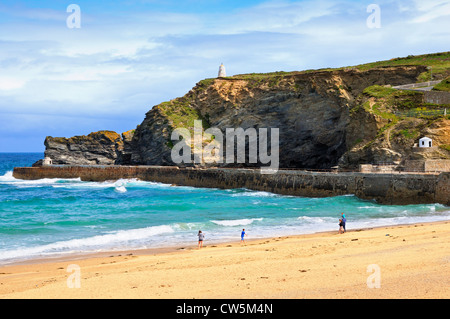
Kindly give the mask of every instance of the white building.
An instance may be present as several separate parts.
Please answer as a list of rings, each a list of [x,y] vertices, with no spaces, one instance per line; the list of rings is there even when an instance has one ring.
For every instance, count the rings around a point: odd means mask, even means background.
[[[43,161],[43,165],[46,166],[52,165],[53,163],[52,164],[52,159],[49,157],[45,157]]]
[[[219,68],[218,77],[226,77],[226,73],[225,68],[223,64],[224,63],[222,63]]]
[[[432,147],[432,141],[431,139],[427,137],[424,137],[419,140],[419,147],[425,148],[426,147]]]

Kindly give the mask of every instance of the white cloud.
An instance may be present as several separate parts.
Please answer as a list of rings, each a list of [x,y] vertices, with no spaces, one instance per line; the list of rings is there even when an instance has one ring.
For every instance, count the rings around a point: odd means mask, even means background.
[[[22,79],[16,79],[18,78],[0,76],[0,91],[7,91],[19,89],[23,87],[25,85],[26,81]]]
[[[413,23],[425,23],[441,17],[447,17],[447,19],[450,19],[450,1],[446,0],[428,0],[426,1],[416,0],[413,1],[414,5],[414,11],[415,17],[410,21]]]
[[[302,33],[302,29],[299,26],[317,18],[328,16],[333,14],[335,6],[332,1],[318,1],[308,0],[299,2],[281,1],[273,1],[265,2],[256,6],[228,14],[206,17],[209,19],[207,32],[211,34],[235,34],[251,32],[272,32],[295,33]]]

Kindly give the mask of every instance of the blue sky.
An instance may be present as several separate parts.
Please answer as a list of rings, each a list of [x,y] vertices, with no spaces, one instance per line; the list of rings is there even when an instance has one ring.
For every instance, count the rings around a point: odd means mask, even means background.
[[[117,1],[0,1],[0,152],[44,151],[43,141],[47,135],[68,137],[105,129],[120,133],[134,128],[143,121],[146,112],[159,103],[184,95],[200,80],[216,76],[221,61],[226,65],[228,75],[256,72],[288,71],[353,65],[415,54],[423,54],[450,50],[450,0],[388,0],[384,1],[324,0],[290,1],[286,0],[264,1],[204,0],[192,1],[129,0]],[[68,29],[66,21],[70,14],[65,11],[72,2],[81,8],[81,28]],[[366,9],[372,3],[378,5],[381,11],[381,28],[368,28],[366,21],[370,14]]]

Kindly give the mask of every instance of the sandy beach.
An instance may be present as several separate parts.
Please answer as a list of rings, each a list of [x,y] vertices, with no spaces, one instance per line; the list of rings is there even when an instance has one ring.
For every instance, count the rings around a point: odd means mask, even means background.
[[[238,237],[235,242],[213,245],[206,240],[203,248],[198,250],[196,246],[169,251],[135,251],[40,261],[35,260],[27,263],[0,267],[0,298],[141,298],[164,299],[181,298],[212,299],[216,298],[275,299],[310,298],[429,298],[446,299],[450,297],[450,221],[431,223],[424,223],[364,229],[350,229],[345,233],[331,232],[267,239],[249,240],[242,246]]]

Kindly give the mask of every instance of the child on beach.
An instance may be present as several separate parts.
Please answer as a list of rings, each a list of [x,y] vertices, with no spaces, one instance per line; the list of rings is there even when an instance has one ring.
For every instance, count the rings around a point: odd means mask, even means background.
[[[245,245],[244,237],[246,234],[245,233],[245,229],[243,229],[241,233],[241,244],[244,243]]]
[[[198,235],[198,247],[199,249],[203,247],[203,241],[205,237],[201,230],[199,230]]]
[[[344,228],[342,219],[339,219],[339,228],[340,226],[339,230],[339,234],[345,233],[344,232]]]

